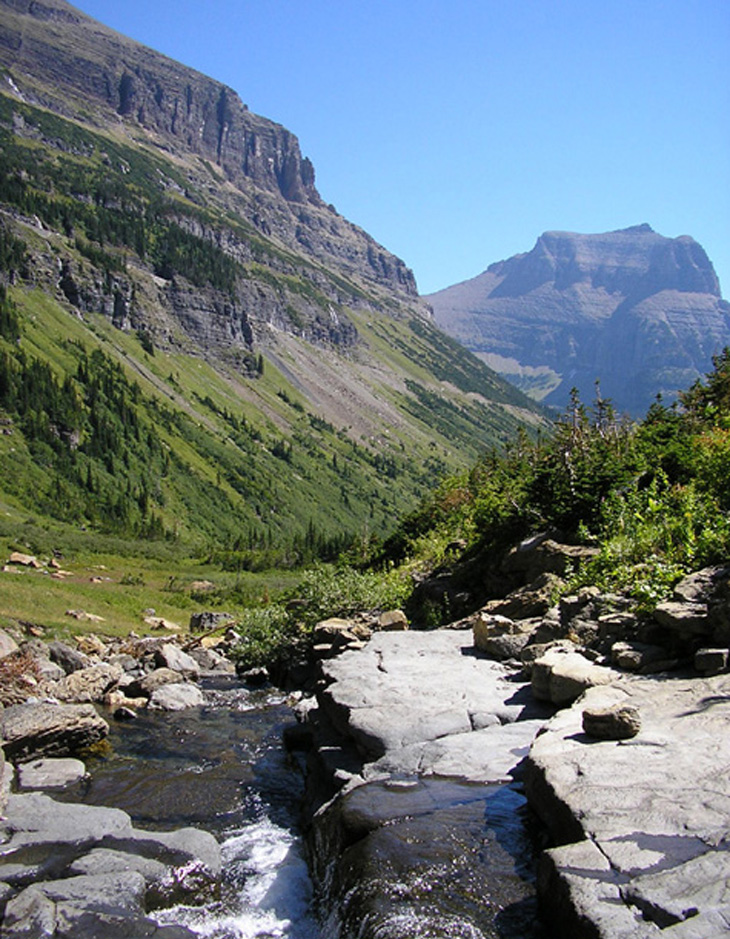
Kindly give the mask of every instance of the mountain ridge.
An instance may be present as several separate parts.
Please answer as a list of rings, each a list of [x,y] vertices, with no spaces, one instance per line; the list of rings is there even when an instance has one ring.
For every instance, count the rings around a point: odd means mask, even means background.
[[[716,274],[703,248],[689,236],[667,239],[645,223],[611,232],[587,235],[556,231],[542,233],[532,250],[492,264],[482,274],[426,297],[434,310],[436,322],[504,375],[511,378],[548,404],[566,405],[570,388],[575,385],[585,400],[592,400],[595,380],[619,408],[639,417],[659,392],[670,400],[711,367],[712,358],[730,341],[730,306],[722,299]]]
[[[117,530],[259,545],[283,540],[331,541],[344,533],[384,533],[442,474],[467,464],[487,448],[504,445],[524,426],[538,427],[545,419],[542,410],[435,327],[407,266],[321,200],[293,133],[252,113],[224,86],[97,24],[61,0],[0,0],[0,261],[0,280],[7,288],[7,322],[17,324],[0,343],[7,378],[2,416],[14,433],[0,460],[15,488],[5,496],[18,511],[51,511]],[[131,436],[108,408],[109,434],[99,427],[94,404],[108,384],[135,433]],[[39,370],[58,407],[50,424],[41,416],[37,396],[23,397],[29,377]],[[190,121],[171,121],[188,100],[186,88],[192,88]],[[149,435],[159,434],[162,448],[147,445]]]

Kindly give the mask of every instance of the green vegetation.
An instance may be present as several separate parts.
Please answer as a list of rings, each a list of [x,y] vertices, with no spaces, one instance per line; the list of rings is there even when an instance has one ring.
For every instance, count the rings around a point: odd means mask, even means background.
[[[448,478],[415,512],[406,517],[373,558],[375,566],[435,568],[456,558],[448,552],[458,539],[467,545],[463,556],[472,578],[482,576],[485,567],[516,540],[541,530],[559,530],[565,537],[598,546],[600,554],[573,579],[571,589],[583,583],[594,583],[607,590],[628,591],[647,609],[666,596],[675,582],[688,571],[726,559],[730,550],[730,477],[726,471],[730,454],[730,352],[726,351],[714,361],[715,370],[680,397],[680,405],[668,408],[657,402],[639,425],[618,418],[608,401],[599,399],[588,409],[574,396],[570,407],[548,436],[532,441],[523,434],[502,452],[492,451],[468,471]]]

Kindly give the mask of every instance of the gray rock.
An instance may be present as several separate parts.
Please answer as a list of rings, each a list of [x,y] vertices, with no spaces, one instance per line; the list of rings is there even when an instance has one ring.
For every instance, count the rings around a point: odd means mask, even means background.
[[[531,685],[533,694],[537,700],[548,701],[562,708],[573,702],[589,688],[599,685],[609,684],[619,676],[610,669],[594,664],[580,653],[561,648],[554,648],[532,664]]]
[[[15,761],[24,761],[32,758],[64,756],[77,752],[105,737],[109,731],[108,723],[101,718],[91,704],[73,705],[56,705],[41,703],[14,705],[0,712],[0,735],[3,739],[6,756]]]
[[[205,611],[191,614],[189,627],[191,632],[205,632],[229,622],[233,621],[232,614],[221,612]]]
[[[233,662],[232,662],[219,652],[214,649],[207,649],[200,646],[196,646],[188,650],[189,654],[197,663],[201,673],[228,674],[234,674],[236,670]]]
[[[155,652],[155,660],[158,668],[167,668],[176,672],[185,679],[190,679],[194,680],[198,678],[200,670],[197,661],[177,646],[171,643],[165,643]]]
[[[688,640],[710,635],[711,625],[708,616],[708,609],[707,604],[681,601],[665,601],[658,604],[653,612],[654,619],[681,640]]]
[[[707,675],[711,675],[718,674],[727,669],[730,652],[727,648],[723,649],[717,649],[703,648],[696,652],[694,658],[694,666],[697,671]]]
[[[90,845],[112,836],[131,835],[132,827],[129,815],[121,810],[80,804],[59,802],[42,793],[12,794],[8,802],[6,827],[11,837],[6,846],[6,853],[14,851],[22,846],[42,844]]]
[[[60,788],[80,780],[86,775],[86,767],[82,761],[71,758],[59,758],[36,760],[22,764],[18,767],[18,783],[20,789],[43,789]]]
[[[156,690],[167,684],[175,683],[179,683],[182,677],[181,674],[168,668],[158,668],[139,679],[134,679],[128,682],[124,687],[125,694],[130,698],[143,697],[149,698]]]
[[[122,670],[116,666],[105,663],[99,663],[74,671],[55,683],[46,686],[48,693],[62,702],[73,703],[101,702],[106,694],[118,683],[122,676]]]
[[[164,685],[153,692],[149,701],[149,709],[175,711],[202,705],[205,699],[201,690],[195,685],[188,683],[173,683]]]
[[[676,662],[664,647],[635,642],[628,642],[622,641],[613,644],[611,648],[611,660],[614,667],[627,671],[656,671],[668,666],[672,667]]]
[[[553,606],[554,598],[562,584],[560,578],[550,573],[543,573],[528,585],[512,592],[505,599],[489,601],[483,608],[483,612],[490,614],[498,614],[516,620],[527,619],[544,615]]]
[[[562,895],[577,909],[587,931],[576,935],[620,936],[713,937],[727,934],[728,862],[724,847],[728,832],[730,781],[726,770],[730,759],[730,740],[726,732],[730,708],[730,674],[706,679],[676,679],[624,676],[616,686],[589,689],[580,705],[560,711],[532,743],[524,780],[530,803],[558,839],[577,843],[548,851],[554,871],[541,890],[547,904]],[[587,747],[581,734],[583,710],[636,706],[642,714],[642,734],[630,740],[601,742]]]
[[[641,720],[639,710],[634,706],[626,704],[619,704],[606,708],[587,708],[583,710],[582,723],[583,729],[587,736],[597,739],[608,740],[618,740],[629,739],[636,736],[641,728]]]
[[[532,634],[532,624],[526,628],[510,619],[504,616],[481,612],[473,619],[472,628],[475,648],[498,660],[511,659],[519,659],[522,650],[527,644]]]
[[[18,645],[12,637],[4,630],[0,630],[0,659],[18,650]]]
[[[377,628],[386,631],[400,631],[409,629],[408,620],[405,614],[402,610],[395,610],[383,612],[378,618],[377,623]]]
[[[48,645],[51,660],[61,667],[67,675],[85,668],[89,667],[92,663],[88,656],[60,641],[52,641]]]

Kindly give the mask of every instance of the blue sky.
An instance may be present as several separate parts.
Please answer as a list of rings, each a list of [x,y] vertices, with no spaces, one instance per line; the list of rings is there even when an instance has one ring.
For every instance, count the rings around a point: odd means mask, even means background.
[[[313,162],[321,196],[413,267],[422,294],[477,275],[492,262],[530,249],[543,230],[602,232],[645,222],[665,236],[691,235],[703,245],[715,265],[725,297],[730,298],[730,0],[430,0],[124,0],[77,0],[76,6],[106,24],[233,87],[252,110],[285,125],[299,137],[302,150]]]

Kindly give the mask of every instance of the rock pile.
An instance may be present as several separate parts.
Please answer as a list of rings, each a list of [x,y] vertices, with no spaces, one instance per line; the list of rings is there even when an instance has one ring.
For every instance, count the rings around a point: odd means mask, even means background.
[[[204,903],[216,897],[220,886],[220,850],[213,835],[191,828],[166,833],[136,830],[126,812],[57,801],[45,792],[59,789],[85,776],[85,765],[74,757],[107,736],[110,726],[97,707],[106,706],[113,717],[130,719],[140,707],[176,710],[204,703],[204,696],[197,683],[202,674],[233,674],[234,666],[223,654],[195,639],[185,648],[171,638],[105,640],[93,635],[77,636],[76,647],[57,641],[45,643],[36,638],[19,644],[0,630],[0,814],[0,905],[3,939],[39,935],[85,939],[153,936],[168,939],[191,939],[196,934],[179,926],[159,926],[148,914],[158,908],[179,903]]]

